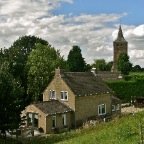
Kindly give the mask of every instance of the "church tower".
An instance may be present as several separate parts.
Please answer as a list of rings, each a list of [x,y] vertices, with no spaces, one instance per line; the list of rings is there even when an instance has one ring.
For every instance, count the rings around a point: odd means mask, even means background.
[[[121,27],[121,26],[120,24],[118,34],[116,39],[113,43],[113,65],[111,71],[113,72],[117,72],[116,63],[116,62],[118,58],[120,53],[123,52],[127,53],[128,46],[128,42],[124,39],[123,33]]]

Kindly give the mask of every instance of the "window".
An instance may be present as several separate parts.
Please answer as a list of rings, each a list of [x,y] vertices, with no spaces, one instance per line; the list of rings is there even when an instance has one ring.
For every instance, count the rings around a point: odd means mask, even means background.
[[[50,95],[50,99],[56,99],[56,94],[55,90],[50,90],[49,97]]]
[[[120,109],[120,105],[118,103],[116,106],[116,110],[119,110]]]
[[[112,105],[112,111],[115,111],[115,105]]]
[[[99,115],[103,115],[106,114],[106,104],[102,104],[98,106],[98,111]]]
[[[68,92],[66,91],[61,91],[61,100],[68,100]]]
[[[66,114],[63,114],[62,117],[62,122],[63,126],[66,126]]]
[[[38,114],[36,113],[28,113],[27,116],[28,126],[31,126],[38,127]]]
[[[38,114],[34,114],[34,126],[37,127],[38,127]]]
[[[32,126],[32,113],[28,113],[27,116],[28,126]]]
[[[56,126],[56,116],[52,116],[52,128],[55,128]]]

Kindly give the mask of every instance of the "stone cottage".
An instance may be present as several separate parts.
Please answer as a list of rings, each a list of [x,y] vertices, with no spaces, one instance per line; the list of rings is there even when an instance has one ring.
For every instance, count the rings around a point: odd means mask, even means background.
[[[101,78],[94,73],[90,72],[65,72],[58,68],[55,72],[55,76],[51,82],[46,88],[43,93],[43,102],[32,103],[31,105],[27,106],[24,111],[28,118],[27,127],[32,125],[35,127],[42,128],[45,133],[52,133],[56,131],[62,131],[66,128],[68,129],[75,128],[80,126],[84,123],[89,120],[96,119],[102,119],[114,116],[114,115],[118,115],[121,113],[121,109],[120,100],[113,96],[113,91],[103,82]]]

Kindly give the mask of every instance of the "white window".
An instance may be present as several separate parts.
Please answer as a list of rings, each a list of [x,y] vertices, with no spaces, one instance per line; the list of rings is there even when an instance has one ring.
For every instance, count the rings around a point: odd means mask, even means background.
[[[38,127],[38,114],[35,113],[34,116],[34,126],[37,127]]]
[[[61,100],[68,100],[68,92],[66,91],[61,91]]]
[[[49,94],[50,99],[56,99],[56,91],[55,90],[51,90],[50,89]]]
[[[66,126],[66,114],[63,114],[62,117],[62,122],[63,126]]]
[[[116,106],[116,110],[119,110],[120,109],[120,105],[118,103]]]
[[[98,114],[100,115],[102,115],[106,114],[106,104],[100,104],[102,105],[98,105]]]
[[[52,128],[55,128],[56,126],[56,116],[52,116]]]
[[[115,111],[115,105],[112,105],[112,111]]]
[[[28,126],[32,126],[32,113],[28,113],[27,116]]]

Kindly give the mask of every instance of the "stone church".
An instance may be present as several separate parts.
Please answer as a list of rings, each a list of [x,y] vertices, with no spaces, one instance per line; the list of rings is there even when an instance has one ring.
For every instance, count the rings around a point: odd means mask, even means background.
[[[128,43],[125,39],[123,35],[122,29],[120,24],[119,28],[119,30],[117,36],[117,37],[113,43],[113,65],[111,69],[111,73],[110,71],[99,71],[98,70],[97,75],[100,77],[104,80],[106,81],[110,81],[121,80],[122,77],[120,73],[117,69],[116,66],[116,62],[118,58],[120,53],[123,52],[127,53],[128,49]]]
[[[112,72],[117,72],[116,63],[116,62],[118,58],[120,53],[122,52],[127,53],[128,47],[128,43],[125,39],[123,35],[122,28],[121,30],[121,26],[120,24],[118,34],[116,39],[113,43],[113,63],[114,61],[113,65],[112,70],[111,68]]]

